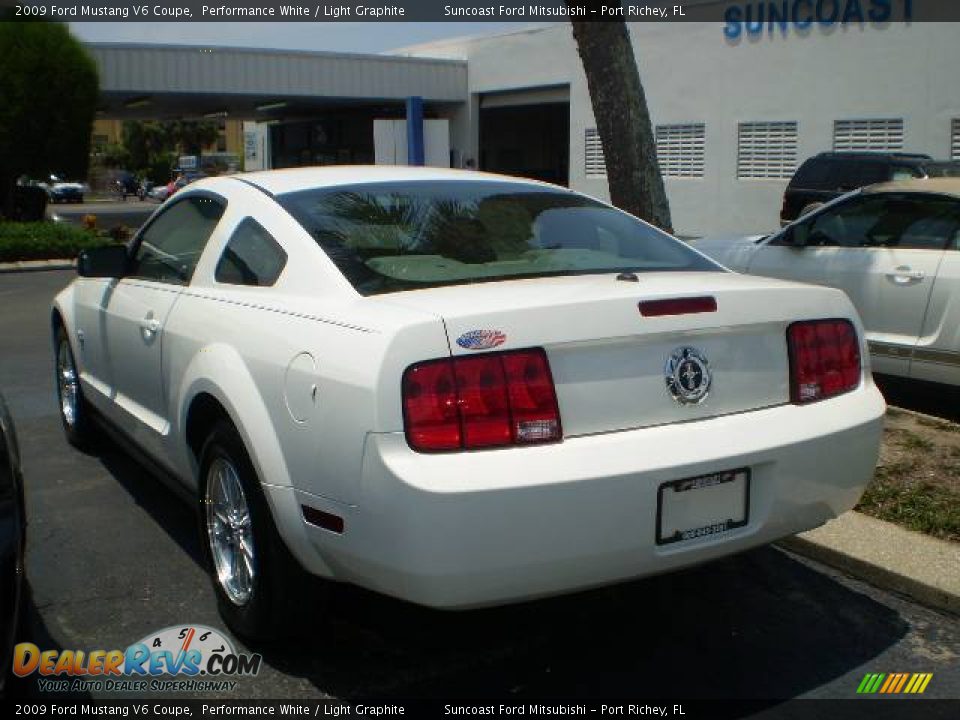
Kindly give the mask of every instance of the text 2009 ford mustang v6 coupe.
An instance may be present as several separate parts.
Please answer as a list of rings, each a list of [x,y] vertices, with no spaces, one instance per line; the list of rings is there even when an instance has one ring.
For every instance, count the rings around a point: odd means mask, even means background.
[[[302,570],[435,607],[460,608],[509,602],[664,572],[750,548],[813,527],[854,506],[876,463],[885,403],[871,380],[860,322],[846,295],[837,290],[732,274],[675,239],[606,204],[554,186],[486,174],[430,169],[353,167],[285,170],[203,180],[184,189],[158,210],[128,246],[88,251],[79,260],[79,278],[56,298],[52,315],[60,405],[66,434],[76,444],[89,439],[95,417],[118,430],[186,487],[196,500],[220,609],[234,631],[254,637],[273,633],[297,595],[289,580]]]

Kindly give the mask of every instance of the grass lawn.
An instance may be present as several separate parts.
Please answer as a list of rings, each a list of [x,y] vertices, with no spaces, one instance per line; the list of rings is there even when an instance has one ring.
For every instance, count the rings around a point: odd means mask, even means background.
[[[886,425],[880,459],[875,475],[856,509],[860,512],[947,540],[960,541],[960,425],[941,420],[920,417],[890,407],[887,414]]]

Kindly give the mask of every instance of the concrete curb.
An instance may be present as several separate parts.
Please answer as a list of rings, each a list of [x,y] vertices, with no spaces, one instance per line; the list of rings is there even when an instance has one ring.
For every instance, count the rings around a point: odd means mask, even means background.
[[[76,267],[76,260],[60,259],[45,260],[20,261],[5,263],[0,263],[0,273],[30,272],[43,271],[72,269]]]
[[[956,425],[958,424],[946,418],[929,414],[895,405],[888,405],[888,410],[892,409],[898,413],[900,413],[940,424]]]
[[[939,540],[851,511],[814,530],[782,540],[778,544],[787,550],[830,566],[873,585],[909,596],[924,605],[960,616],[960,575],[955,571],[960,565],[960,544]]]

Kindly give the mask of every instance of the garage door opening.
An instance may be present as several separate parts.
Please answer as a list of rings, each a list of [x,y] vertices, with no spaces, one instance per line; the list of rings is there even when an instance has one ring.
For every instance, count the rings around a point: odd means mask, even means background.
[[[570,101],[501,106],[496,96],[482,98],[480,113],[480,149],[479,166],[481,170],[536,179],[567,186],[569,182],[569,125]]]

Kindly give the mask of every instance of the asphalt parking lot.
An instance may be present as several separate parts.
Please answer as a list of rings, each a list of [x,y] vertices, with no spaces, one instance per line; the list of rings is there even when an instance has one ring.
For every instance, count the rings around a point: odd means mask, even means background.
[[[304,597],[305,625],[296,642],[254,648],[264,655],[265,667],[255,679],[241,679],[231,698],[341,697],[554,698],[558,697],[851,698],[866,672],[933,672],[925,698],[960,698],[960,618],[941,614],[770,547],[680,573],[589,593],[495,610],[453,614],[423,610],[359,590],[337,589],[327,615],[310,616],[315,587],[290,588]],[[157,629],[192,622],[223,628],[200,557],[192,510],[114,445],[107,443],[95,454],[81,454],[64,441],[56,412],[49,334],[49,301],[73,276],[59,271],[0,274],[0,386],[16,420],[24,456],[29,524],[27,616],[20,637],[46,649],[120,649]],[[15,684],[14,694],[40,696],[33,680]]]

